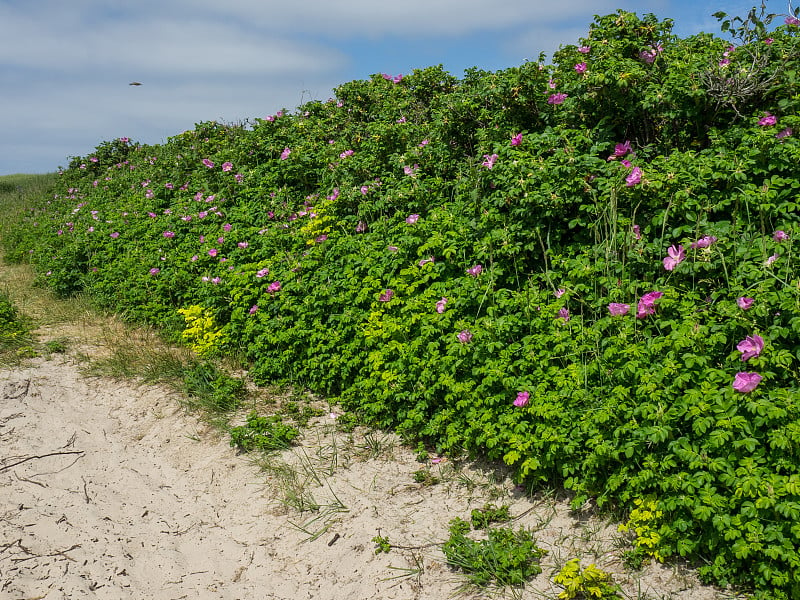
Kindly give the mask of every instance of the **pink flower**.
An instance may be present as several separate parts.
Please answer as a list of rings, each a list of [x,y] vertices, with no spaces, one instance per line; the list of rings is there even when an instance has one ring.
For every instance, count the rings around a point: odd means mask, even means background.
[[[758,121],[758,125],[763,126],[771,126],[776,124],[777,118],[769,113],[765,113],[765,116]]]
[[[638,167],[633,167],[632,171],[626,178],[626,186],[631,187],[641,182],[642,170]]]
[[[630,306],[629,304],[619,303],[611,303],[608,305],[608,309],[611,316],[624,316],[629,312]]]
[[[248,247],[249,246],[248,242],[244,241],[242,242],[237,243],[237,244],[238,247],[244,249]]]
[[[530,397],[530,393],[526,391],[518,393],[513,403],[514,407],[523,407],[527,405]]]
[[[354,154],[354,151],[351,149],[349,149],[345,151],[341,153],[340,152],[339,158],[344,159]]]
[[[170,239],[175,237],[175,233],[171,231],[164,231],[162,235],[163,235],[163,237]]]
[[[321,243],[327,240],[328,238],[329,237],[325,234],[323,234],[314,239],[316,243]]]
[[[556,88],[556,84],[554,80],[551,77],[548,82],[548,86],[550,89],[554,89]]]
[[[442,314],[448,301],[446,297],[442,297],[436,304],[436,309],[437,313]]]
[[[280,290],[282,286],[280,282],[278,281],[272,281],[267,288],[267,292],[271,294],[274,294]]]
[[[737,346],[737,350],[742,352],[741,360],[746,361],[754,357],[758,357],[763,350],[764,346],[764,341],[762,337],[758,335],[751,336],[746,336],[745,340],[741,341]]]
[[[360,191],[362,194],[362,195],[366,195],[369,191],[369,187],[365,185],[363,186],[361,186]]]
[[[379,301],[382,302],[389,302],[392,298],[394,294],[393,290],[387,288],[379,297]]]
[[[230,162],[224,162],[221,167],[224,172],[228,172],[232,170],[233,166],[234,165]]]
[[[118,238],[120,234],[117,232],[112,232],[110,235],[110,237],[114,239]]]
[[[226,232],[230,232],[232,229],[232,225],[229,223],[225,223],[223,226],[223,230]]]
[[[195,262],[200,259],[198,255],[193,255],[190,259],[191,262]]]
[[[242,182],[244,178],[243,174],[239,173],[238,173],[234,175],[235,181],[238,183],[242,183]]]
[[[214,168],[214,163],[209,159],[205,158],[203,159],[202,160],[202,164],[209,168]]]
[[[789,239],[789,238],[788,234],[784,231],[782,230],[778,230],[774,232],[773,236],[773,240],[776,242],[780,243],[781,241]]]
[[[737,300],[737,304],[741,310],[749,310],[754,302],[754,298],[744,297],[738,297]]]
[[[660,44],[654,48],[640,52],[639,56],[641,60],[642,60],[648,64],[652,64],[660,53],[663,52],[663,48]]]
[[[250,315],[251,315],[255,314],[258,310],[259,309],[258,305],[253,305],[248,311]]]
[[[430,142],[428,139],[424,139],[420,142],[419,147],[423,147],[427,146]]]
[[[768,258],[765,262],[765,266],[770,266],[781,256],[777,254],[774,254]]]
[[[577,51],[583,54],[587,54],[590,52],[591,48],[590,46],[581,46],[577,48]]]
[[[772,38],[766,38],[764,41],[765,44],[770,45],[774,42],[774,39]]]
[[[407,217],[405,221],[409,224],[413,224],[417,222],[420,216],[419,214],[412,214]]]
[[[216,257],[218,254],[218,250],[213,248],[208,251],[208,255],[212,257]]]
[[[627,140],[622,143],[616,143],[613,154],[609,158],[608,160],[613,160],[619,157],[624,156],[631,152],[632,149],[630,140]]]
[[[663,296],[662,292],[654,291],[643,295],[638,302],[636,318],[640,319],[655,313],[655,301]]]
[[[158,268],[152,268],[149,270],[149,274],[152,276],[157,275],[160,271],[160,269]]]
[[[472,267],[467,269],[466,273],[471,276],[476,277],[482,272],[483,268],[481,264],[477,264]]]
[[[514,146],[518,146],[521,144],[523,135],[522,133],[519,133],[512,137],[511,141],[511,145]]]
[[[434,258],[435,257],[431,256],[429,258],[420,260],[418,264],[419,267],[423,267],[426,264],[430,263],[434,263]]]
[[[547,102],[548,104],[555,105],[561,105],[568,96],[566,93],[557,93],[549,96]]]
[[[582,62],[577,64],[574,66],[575,71],[580,74],[584,73],[587,69],[587,64],[586,62]]]
[[[468,330],[463,330],[457,334],[457,338],[461,344],[466,344],[470,342],[473,338],[473,334]]]
[[[357,233],[362,233],[366,230],[367,226],[365,225],[367,224],[360,220],[356,226],[355,231]]]
[[[486,154],[483,155],[485,160],[480,164],[483,166],[491,170],[498,158],[499,158],[497,154]]]
[[[637,240],[641,240],[641,233],[640,226],[635,224],[634,224],[632,229],[633,229],[634,238]]]
[[[404,166],[403,169],[405,174],[410,176],[414,176],[417,172],[419,168],[420,167],[416,164],[412,165],[414,166]]]
[[[762,379],[762,376],[754,372],[740,372],[736,374],[732,387],[735,391],[742,393],[748,393],[754,390],[758,386]]]
[[[258,278],[262,278],[268,274],[269,274],[269,270],[268,268],[264,268],[258,271],[257,271],[255,276]]]
[[[285,147],[280,156],[280,160],[286,160],[289,156],[291,154],[291,150],[289,147]]]
[[[567,291],[563,288],[558,288],[554,293],[554,294],[557,299],[563,296],[563,294]]]
[[[392,245],[388,245],[390,246],[387,246],[387,250],[388,250],[391,252],[396,252],[400,249],[397,247]]]
[[[791,128],[792,127],[786,127],[786,128],[775,134],[775,137],[780,140],[781,139],[791,136],[793,132]]]
[[[698,249],[707,248],[717,241],[717,238],[713,236],[705,236],[694,242],[689,246],[694,249]]]
[[[788,25],[792,25],[796,26],[800,25],[800,19],[797,18],[793,16],[787,16],[785,19],[785,24]]]
[[[668,256],[663,259],[663,265],[666,270],[671,271],[681,262],[685,259],[685,251],[683,247],[679,247],[672,245],[668,250]]]
[[[566,307],[559,309],[557,319],[562,319],[565,323],[569,321],[570,320],[570,316],[569,311]]]

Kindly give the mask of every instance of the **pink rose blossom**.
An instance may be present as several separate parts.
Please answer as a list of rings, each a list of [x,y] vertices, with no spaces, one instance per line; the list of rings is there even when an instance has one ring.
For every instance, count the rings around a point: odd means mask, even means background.
[[[655,313],[655,301],[663,296],[663,292],[654,291],[643,295],[638,302],[637,309],[636,318],[640,319]]]
[[[632,171],[626,178],[626,187],[632,187],[641,182],[642,170],[638,167],[633,167]]]
[[[744,297],[738,297],[737,300],[737,304],[741,310],[749,310],[754,302],[754,298]]]
[[[663,259],[663,265],[666,270],[671,271],[680,263],[685,259],[685,251],[683,247],[672,245],[668,250],[668,256]]]
[[[271,294],[275,294],[277,292],[281,290],[281,283],[278,281],[272,281],[267,288],[267,292]]]
[[[760,374],[753,372],[740,372],[736,374],[732,387],[735,391],[742,393],[748,393],[754,390],[758,386],[762,379]]]
[[[286,160],[289,156],[291,154],[291,150],[289,147],[285,147],[280,156],[280,160]]]
[[[519,133],[512,137],[511,141],[511,145],[514,146],[518,146],[521,144],[523,135],[522,133]]]
[[[762,337],[758,335],[751,336],[746,336],[745,340],[741,341],[737,346],[737,350],[742,352],[741,360],[746,361],[751,358],[758,357],[763,350],[764,346],[764,341]]]
[[[776,254],[772,254],[765,262],[765,266],[770,266],[781,256],[777,254]]]
[[[611,303],[608,305],[608,309],[611,316],[624,316],[629,312],[630,306],[629,304],[619,303]]]
[[[203,159],[202,160],[202,164],[209,168],[214,168],[214,163],[209,159],[205,158]]]
[[[457,334],[457,338],[461,344],[466,344],[470,342],[473,338],[473,334],[468,330],[463,330]]]
[[[587,54],[590,52],[591,48],[590,46],[581,46],[577,48],[577,51],[583,54]]]
[[[566,323],[570,320],[570,316],[569,311],[567,308],[562,308],[558,310],[558,315],[557,319],[561,319],[562,320]]]
[[[765,116],[758,121],[758,125],[763,126],[771,126],[777,124],[777,118],[769,113],[765,113]]]
[[[436,309],[437,313],[442,314],[448,301],[446,297],[442,297],[436,304]]]
[[[580,74],[585,73],[587,69],[587,63],[583,62],[579,63],[574,66],[575,71]]]
[[[784,231],[782,230],[778,230],[774,232],[773,236],[773,240],[776,242],[780,243],[781,241],[789,239],[789,238],[788,234]]]
[[[523,407],[527,405],[530,397],[530,393],[526,391],[518,393],[513,403],[514,407]]]
[[[694,242],[689,245],[693,249],[697,249],[708,248],[717,241],[717,238],[713,236],[705,236]]]
[[[497,154],[484,154],[483,156],[485,160],[480,164],[483,166],[491,170],[498,158],[499,158]]]
[[[259,309],[258,305],[253,305],[248,311],[250,315],[251,315],[255,314],[258,310]]]
[[[393,298],[394,294],[393,290],[387,288],[379,297],[379,301],[382,302],[388,302]]]
[[[420,216],[419,214],[412,214],[407,217],[405,221],[409,224],[413,224],[417,222]]]
[[[553,105],[561,105],[568,96],[566,93],[557,93],[549,96],[547,102],[548,104]]]
[[[477,264],[472,267],[467,269],[466,273],[471,276],[476,277],[482,272],[483,268],[481,264]]]
[[[228,172],[232,170],[233,166],[234,165],[230,162],[224,162],[221,167],[224,172]]]

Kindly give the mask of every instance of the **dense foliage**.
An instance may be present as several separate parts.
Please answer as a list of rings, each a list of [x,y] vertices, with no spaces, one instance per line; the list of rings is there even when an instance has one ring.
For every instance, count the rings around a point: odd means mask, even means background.
[[[620,11],[594,20],[585,38],[556,52],[552,64],[530,62],[495,73],[472,69],[459,79],[434,66],[403,77],[383,75],[340,85],[335,98],[237,126],[206,122],[157,146],[138,145],[125,138],[106,142],[65,169],[57,195],[30,209],[24,223],[6,239],[9,257],[34,261],[42,282],[64,296],[85,289],[98,303],[138,320],[157,323],[177,339],[191,339],[206,354],[240,352],[259,381],[290,381],[327,395],[368,420],[450,453],[480,454],[512,465],[520,481],[559,483],[574,491],[576,506],[589,499],[625,513],[650,505],[646,542],[636,545],[657,557],[681,556],[696,561],[705,580],[749,587],[761,598],[800,598],[800,287],[797,252],[800,242],[800,92],[800,20],[795,13],[768,32],[764,14],[721,20],[733,43],[705,33],[683,39],[671,34],[671,22]]]

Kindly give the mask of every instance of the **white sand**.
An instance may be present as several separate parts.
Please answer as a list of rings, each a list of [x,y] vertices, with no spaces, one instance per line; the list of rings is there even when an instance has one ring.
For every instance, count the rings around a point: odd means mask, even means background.
[[[492,472],[466,466],[457,469],[446,460],[431,469],[442,481],[434,485],[415,484],[413,473],[424,466],[392,437],[377,433],[338,433],[330,416],[315,420],[302,438],[302,445],[273,459],[273,468],[261,472],[248,456],[237,456],[227,442],[181,409],[177,398],[157,387],[82,376],[70,357],[57,355],[50,359],[38,358],[22,367],[0,368],[0,598],[20,599],[277,599],[286,600],[447,599],[463,588],[464,576],[448,567],[439,546],[447,537],[447,522],[489,502],[510,504],[515,526],[533,528],[538,544],[549,551],[542,574],[516,593],[518,598],[555,598],[560,590],[551,579],[563,563],[575,556],[613,572],[629,598],[703,600],[732,597],[699,585],[687,571],[658,566],[631,573],[623,569],[617,528],[588,514],[576,515],[556,499],[528,500],[508,481],[491,482]],[[292,498],[304,494],[321,506],[315,511],[298,512]],[[375,554],[378,531],[399,547],[386,554]],[[463,590],[461,598],[489,597],[489,591]]]

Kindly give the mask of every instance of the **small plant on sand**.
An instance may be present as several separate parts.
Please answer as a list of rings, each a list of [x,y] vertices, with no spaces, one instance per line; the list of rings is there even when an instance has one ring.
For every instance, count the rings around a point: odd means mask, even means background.
[[[538,547],[531,532],[523,528],[516,531],[509,527],[491,529],[487,530],[487,539],[476,541],[466,536],[471,530],[469,522],[456,518],[450,522],[450,536],[442,548],[449,564],[465,573],[470,583],[479,586],[484,586],[494,583],[500,586],[521,586],[529,579],[542,572],[540,561],[547,551]]]
[[[379,531],[379,535],[373,536],[372,540],[376,545],[375,554],[389,553],[391,549],[391,544],[390,544],[388,536],[381,536]]]
[[[298,429],[285,423],[279,415],[261,416],[254,412],[248,415],[245,425],[234,427],[230,429],[230,444],[245,452],[256,450],[269,451],[287,448],[300,433]]]
[[[503,505],[499,507],[489,503],[478,509],[474,509],[471,513],[471,522],[474,529],[484,529],[494,523],[506,522],[510,520],[509,505]]]
[[[554,582],[565,588],[558,596],[558,600],[587,600],[591,599],[606,600],[619,600],[621,596],[618,595],[619,587],[612,582],[611,575],[591,564],[582,570],[579,559],[572,559],[566,563],[559,573],[554,577]]]

